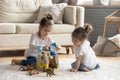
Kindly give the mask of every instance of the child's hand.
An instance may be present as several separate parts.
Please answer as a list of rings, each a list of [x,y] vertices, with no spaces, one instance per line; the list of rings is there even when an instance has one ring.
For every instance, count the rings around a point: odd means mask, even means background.
[[[45,46],[44,45],[43,50],[48,51],[49,49],[49,47],[48,46]]]
[[[59,46],[56,46],[56,49],[59,50],[61,49],[61,46],[57,45]]]
[[[77,72],[77,69],[70,69],[71,72]]]
[[[49,44],[57,49],[55,50],[60,50],[61,48],[61,46],[54,42],[51,44]]]

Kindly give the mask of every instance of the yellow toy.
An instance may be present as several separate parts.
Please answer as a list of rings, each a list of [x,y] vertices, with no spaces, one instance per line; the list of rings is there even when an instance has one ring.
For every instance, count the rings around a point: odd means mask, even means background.
[[[47,68],[48,70],[49,66],[49,53],[43,52],[42,53],[38,55],[36,68],[37,68],[38,71],[46,71]]]

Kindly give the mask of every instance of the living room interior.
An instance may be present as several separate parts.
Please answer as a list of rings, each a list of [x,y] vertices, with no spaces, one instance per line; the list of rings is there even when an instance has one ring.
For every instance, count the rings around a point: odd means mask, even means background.
[[[60,79],[67,80],[101,80],[99,79],[108,80],[120,80],[119,73],[120,75],[120,0],[0,0],[0,71],[1,75],[0,76],[0,80],[39,80],[37,79],[44,80],[62,80]],[[46,77],[46,71],[45,73],[41,72],[38,74],[30,76],[27,71],[21,71],[19,70],[20,66],[18,65],[11,65],[11,61],[14,59],[25,59],[24,55],[25,51],[29,48],[29,44],[30,40],[32,34],[38,31],[39,27],[39,23],[43,17],[46,13],[49,13],[53,15],[53,19],[54,23],[53,25],[53,29],[50,35],[55,41],[57,43],[62,47],[60,51],[55,54],[58,54],[59,66],[59,68],[54,70],[55,75],[54,75],[50,77]],[[70,72],[69,70],[71,67],[71,63],[75,60],[74,45],[72,41],[71,35],[74,30],[78,27],[83,27],[85,23],[88,23],[93,26],[93,30],[88,38],[89,41],[91,46],[95,52],[95,54],[97,57],[100,64],[100,68],[97,70],[93,70],[89,72]]]

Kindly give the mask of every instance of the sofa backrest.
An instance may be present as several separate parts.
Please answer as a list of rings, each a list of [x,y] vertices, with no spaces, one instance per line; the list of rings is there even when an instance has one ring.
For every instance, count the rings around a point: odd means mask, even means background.
[[[15,23],[21,23],[25,22],[23,23],[30,22],[34,22],[37,16],[39,9],[40,6],[43,5],[52,5],[52,1],[50,0],[0,0],[0,22],[10,23],[14,22]]]

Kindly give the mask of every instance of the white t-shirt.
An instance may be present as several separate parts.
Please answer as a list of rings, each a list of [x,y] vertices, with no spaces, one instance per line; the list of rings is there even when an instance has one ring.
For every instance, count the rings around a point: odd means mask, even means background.
[[[29,49],[26,50],[24,56],[25,54],[25,57],[33,56],[36,57],[38,56],[38,52],[37,47],[40,46],[50,46],[50,44],[54,42],[51,36],[49,35],[44,38],[44,40],[41,39],[38,35],[38,33],[35,33],[31,35],[31,37],[29,45]]]
[[[86,67],[90,69],[94,69],[95,67],[98,63],[97,59],[95,55],[95,53],[92,48],[91,49],[90,42],[86,40],[85,40],[83,44],[80,46],[76,46],[74,47],[75,51],[75,56],[78,57],[81,55],[83,56],[81,63],[83,63]]]

